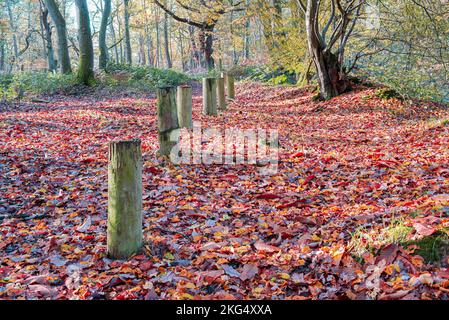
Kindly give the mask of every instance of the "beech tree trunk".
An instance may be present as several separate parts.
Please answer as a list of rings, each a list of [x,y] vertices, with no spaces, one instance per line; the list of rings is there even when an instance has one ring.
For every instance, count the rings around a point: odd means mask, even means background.
[[[170,53],[170,46],[168,32],[168,16],[166,12],[164,15],[164,46],[167,65],[167,68],[172,68],[172,63]]]
[[[100,54],[99,57],[99,65],[100,69],[105,69],[108,62],[108,48],[106,42],[106,36],[107,28],[109,20],[109,17],[111,13],[111,0],[104,0],[104,5],[99,34],[99,41],[98,39],[99,45]]]
[[[141,144],[140,140],[133,140],[129,141],[113,141],[109,143],[108,187],[108,214],[107,239],[108,257],[115,259],[126,259],[139,252],[142,246],[142,167]]]
[[[41,17],[41,22],[44,34],[43,34],[45,45],[45,51],[47,58],[48,70],[51,72],[55,71],[57,67],[56,62],[54,56],[54,52],[52,40],[52,29],[50,24],[48,20],[48,16],[49,12],[45,5],[44,6],[41,2],[41,14],[40,19]]]
[[[132,64],[132,52],[130,36],[129,23],[129,0],[124,0],[124,33],[125,39],[126,61],[128,64]]]
[[[58,39],[58,58],[62,73],[67,74],[72,72],[70,58],[67,35],[66,22],[58,7],[57,3],[53,0],[44,0],[45,4],[49,11],[49,13],[55,25],[56,30]]]
[[[90,20],[88,8],[86,0],[75,0],[77,11],[78,28],[79,50],[79,60],[78,71],[77,75],[80,82],[86,85],[92,85],[94,80],[93,66],[94,64],[94,56],[91,32],[90,24]]]

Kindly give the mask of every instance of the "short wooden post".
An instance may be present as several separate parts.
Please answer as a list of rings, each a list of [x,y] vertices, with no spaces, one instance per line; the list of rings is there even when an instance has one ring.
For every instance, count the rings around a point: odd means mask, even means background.
[[[235,91],[234,80],[234,76],[227,74],[225,78],[227,90],[228,99],[232,100],[235,99]]]
[[[192,87],[187,85],[177,86],[177,109],[179,125],[180,128],[185,128],[192,129]]]
[[[203,78],[203,114],[206,115],[217,115],[217,107],[216,86],[216,79],[214,78]]]
[[[218,105],[218,109],[221,110],[225,110],[226,108],[225,89],[225,84],[224,79],[225,78],[221,77],[217,79],[217,89]]]
[[[129,141],[113,141],[109,143],[108,185],[108,213],[107,236],[107,249],[109,257],[115,259],[126,259],[139,252],[142,246],[142,167],[141,144],[140,140],[131,140]]]
[[[157,104],[158,126],[158,137],[160,146],[159,151],[160,155],[165,156],[169,156],[172,148],[178,142],[170,140],[170,135],[172,131],[179,128],[178,119],[178,114],[174,87],[162,87],[157,89]]]

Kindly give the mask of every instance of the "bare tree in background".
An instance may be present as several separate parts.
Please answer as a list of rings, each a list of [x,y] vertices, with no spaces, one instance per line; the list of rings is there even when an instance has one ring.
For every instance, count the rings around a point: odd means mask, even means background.
[[[347,84],[346,75],[343,69],[343,65],[345,48],[357,22],[361,14],[361,8],[365,4],[366,0],[296,0],[305,17],[305,23],[307,34],[309,53],[315,65],[317,73],[321,98],[327,100],[338,95],[347,89]],[[324,26],[320,29],[320,21],[325,11],[321,10],[325,3],[330,5],[330,13]]]

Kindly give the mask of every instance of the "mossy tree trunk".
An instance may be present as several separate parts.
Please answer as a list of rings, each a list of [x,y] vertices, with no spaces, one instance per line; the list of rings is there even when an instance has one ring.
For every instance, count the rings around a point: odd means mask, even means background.
[[[160,147],[159,152],[162,156],[169,156],[172,148],[177,142],[170,140],[170,136],[173,131],[179,128],[178,115],[175,92],[175,87],[162,87],[157,89],[157,104],[158,126],[158,135],[159,143]]]
[[[111,0],[104,0],[104,7],[101,22],[99,34],[99,38],[98,40],[100,53],[99,58],[99,65],[100,69],[105,69],[107,65],[108,61],[108,48],[106,42],[106,36],[107,28],[111,11]]]
[[[40,16],[41,28],[43,32],[43,37],[45,46],[44,49],[47,57],[48,71],[53,72],[56,70],[57,66],[54,56],[54,52],[52,40],[52,29],[48,19],[49,11],[45,4],[40,3]]]
[[[214,78],[203,78],[203,114],[206,115],[217,115],[217,107],[216,86],[216,79]]]
[[[130,35],[129,22],[130,17],[129,10],[129,0],[124,0],[124,32],[125,40],[126,58],[126,62],[131,65],[132,63],[132,52]]]
[[[181,85],[183,86],[178,86],[177,91],[177,108],[179,124],[179,128],[185,128],[192,129],[192,87],[187,85]]]
[[[77,11],[78,30],[79,48],[79,60],[78,71],[77,76],[80,82],[86,85],[92,85],[94,81],[93,64],[94,66],[94,56],[90,23],[90,20],[88,8],[86,0],[75,0]]]
[[[116,259],[126,259],[139,252],[142,246],[142,167],[141,144],[140,140],[132,140],[128,141],[113,141],[109,143],[108,187],[108,214],[107,239],[108,257]]]
[[[72,73],[69,51],[67,35],[66,22],[58,7],[58,6],[55,0],[44,0],[45,4],[49,11],[50,16],[54,23],[57,32],[58,42],[58,58],[62,73],[67,74]]]

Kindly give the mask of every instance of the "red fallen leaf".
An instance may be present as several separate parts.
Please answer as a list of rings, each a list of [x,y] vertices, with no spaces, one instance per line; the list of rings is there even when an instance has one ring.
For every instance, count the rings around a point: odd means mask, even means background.
[[[389,294],[384,294],[386,293],[381,294],[378,299],[381,300],[395,300],[403,298],[412,290],[399,290],[399,291]]]
[[[49,275],[39,275],[37,276],[33,276],[26,279],[26,283],[30,285],[37,285],[35,284],[43,285],[48,283],[48,281]]]
[[[261,251],[270,252],[268,253],[280,251],[280,248],[267,244],[261,241],[257,241],[254,245],[254,248],[255,246],[256,250]]]
[[[50,237],[44,248],[44,250],[47,254],[52,250],[57,247],[57,240],[55,236],[51,236],[53,237]]]
[[[240,279],[243,281],[252,279],[259,271],[258,267],[254,264],[246,264],[243,268],[240,277]]]
[[[39,296],[44,297],[49,297],[57,295],[58,293],[57,289],[42,285],[38,284],[33,284],[35,285],[28,285],[29,290],[33,293]]]
[[[305,156],[305,153],[303,152],[299,152],[291,156],[294,158],[297,158]]]
[[[215,281],[215,279],[219,278],[220,277],[225,274],[224,270],[212,270],[210,271],[203,271],[201,274],[201,276],[205,282],[209,283],[209,284]]]
[[[150,288],[144,298],[146,300],[159,300],[159,297],[154,288]]]
[[[304,205],[306,201],[305,199],[301,199],[301,200],[294,201],[289,203],[281,204],[276,207],[278,209],[283,209],[293,207],[300,205]]]
[[[331,156],[331,157],[322,158],[321,161],[325,164],[327,164],[332,161],[336,160],[335,158]]]
[[[262,194],[260,194],[256,196],[256,199],[267,199],[265,200],[272,199],[276,199],[281,198],[281,196],[276,194],[266,193]]]
[[[84,164],[88,164],[96,161],[96,159],[92,158],[84,158],[79,161]]]
[[[385,259],[386,265],[390,265],[395,260],[397,256],[399,251],[399,247],[398,246],[394,244],[390,244],[390,245],[385,246],[381,251],[379,255],[376,259],[376,264],[380,263],[383,259],[384,261]]]
[[[308,183],[317,177],[314,175],[310,175],[307,177],[306,178],[303,184],[307,184]]]
[[[203,251],[218,249],[222,247],[224,245],[213,242],[209,242],[205,244],[199,249]]]
[[[93,235],[88,235],[84,237],[83,236],[83,240],[90,241],[95,239],[95,236]]]
[[[318,225],[317,220],[302,216],[298,216],[294,218],[294,220],[302,223],[308,226],[313,226],[311,227]]]
[[[163,171],[155,167],[146,167],[144,170],[145,173],[158,174],[159,174]]]
[[[110,280],[106,285],[107,288],[111,288],[125,283],[125,281],[120,277],[113,276]]]
[[[437,276],[442,278],[449,279],[449,270],[440,270],[436,272]]]
[[[134,294],[134,293],[125,292],[123,293],[118,294],[115,298],[118,300],[124,300],[131,299],[131,300],[136,298]]]
[[[223,175],[221,178],[221,180],[230,181],[234,181],[238,179],[238,176],[236,175],[230,174],[226,174],[228,175]]]
[[[433,234],[437,231],[435,228],[426,226],[420,223],[414,223],[413,226],[418,234],[421,235],[425,236],[429,236]]]
[[[153,263],[149,261],[143,261],[143,262],[139,264],[139,268],[144,272],[148,271],[149,270],[153,267]]]
[[[194,218],[199,218],[206,219],[207,217],[208,216],[195,212],[191,212],[193,213],[188,213],[188,216]]]

